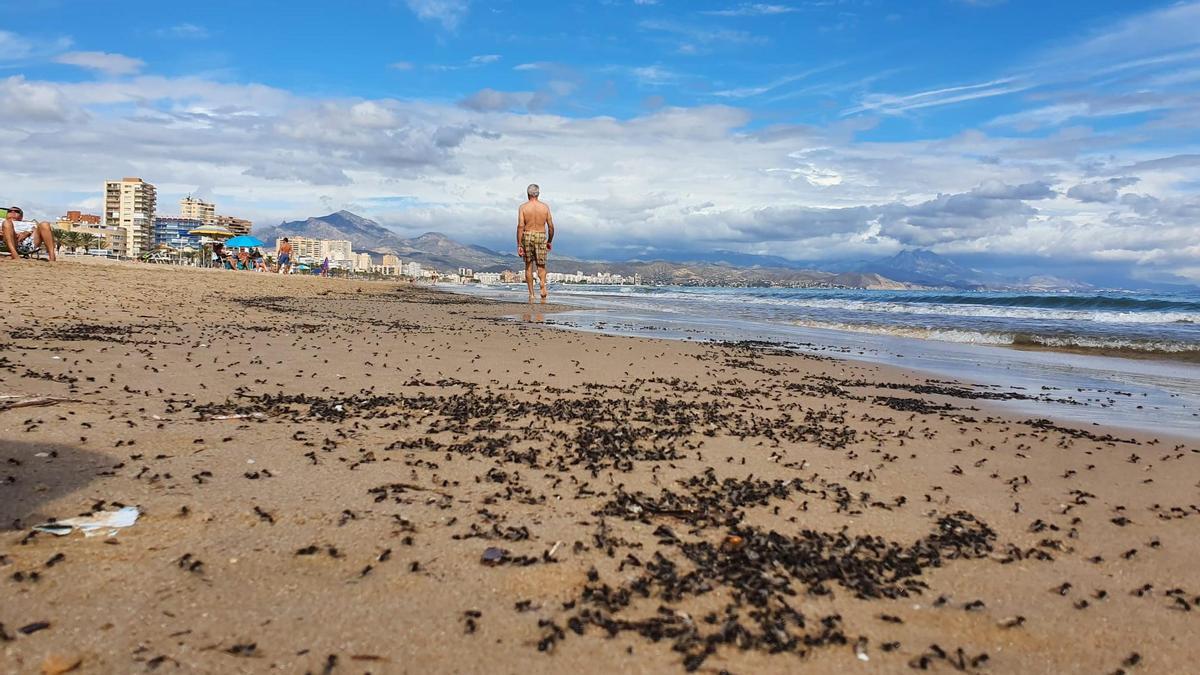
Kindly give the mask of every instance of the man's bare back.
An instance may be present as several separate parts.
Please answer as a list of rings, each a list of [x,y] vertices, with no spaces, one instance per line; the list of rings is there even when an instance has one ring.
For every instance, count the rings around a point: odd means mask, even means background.
[[[547,223],[550,221],[550,209],[546,204],[540,201],[530,200],[520,206],[519,213],[520,222],[524,224],[524,232],[539,232],[545,235]]]

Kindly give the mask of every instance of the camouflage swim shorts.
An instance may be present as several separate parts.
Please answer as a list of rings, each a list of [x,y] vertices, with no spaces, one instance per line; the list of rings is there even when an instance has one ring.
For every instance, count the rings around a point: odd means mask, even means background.
[[[538,232],[527,232],[523,234],[522,243],[522,247],[526,261],[534,260],[538,266],[546,266],[548,248],[545,234]]]

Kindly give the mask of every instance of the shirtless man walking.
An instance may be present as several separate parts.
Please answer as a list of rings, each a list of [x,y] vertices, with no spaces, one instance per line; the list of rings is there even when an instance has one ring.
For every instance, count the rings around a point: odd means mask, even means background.
[[[284,237],[277,250],[278,260],[278,273],[283,274],[290,274],[292,266],[292,259],[291,259],[293,248],[287,237]]]
[[[549,206],[539,201],[540,189],[538,185],[532,184],[527,187],[528,201],[520,206],[518,215],[517,232],[517,254],[525,259],[525,275],[530,301],[534,296],[534,283],[533,266],[537,266],[541,289],[541,297],[544,301],[547,296],[546,265],[548,252],[551,248],[554,235],[554,226]]]

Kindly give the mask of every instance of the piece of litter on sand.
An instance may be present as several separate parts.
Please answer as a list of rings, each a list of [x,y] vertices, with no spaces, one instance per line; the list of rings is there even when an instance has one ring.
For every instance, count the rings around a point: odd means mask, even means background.
[[[860,637],[856,642],[854,646],[854,650],[857,658],[862,661],[866,662],[870,660],[867,650],[867,639],[864,637]]]
[[[497,565],[507,560],[509,556],[509,552],[505,549],[494,547],[487,547],[484,551],[481,557],[481,562],[486,565]]]
[[[0,411],[11,409],[24,407],[47,406],[65,402],[78,402],[78,400],[64,397],[46,396],[39,396],[27,397],[16,395],[0,395]]]
[[[35,525],[32,529],[36,531],[44,532],[60,536],[67,535],[77,528],[87,536],[95,536],[107,530],[107,536],[112,536],[116,534],[118,529],[134,525],[140,514],[139,508],[131,506],[126,506],[117,511],[97,513],[93,515],[66,519],[50,523]]]
[[[266,416],[260,412],[253,412],[255,413],[243,414],[221,415],[213,416],[207,419],[216,420],[230,420],[252,418],[262,418]]]

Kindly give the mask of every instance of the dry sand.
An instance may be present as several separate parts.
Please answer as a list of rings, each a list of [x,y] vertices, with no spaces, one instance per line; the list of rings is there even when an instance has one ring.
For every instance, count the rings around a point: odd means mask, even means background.
[[[0,396],[59,396],[71,401],[0,410],[0,672],[164,672],[684,672],[906,672],[913,668],[993,673],[1171,673],[1192,670],[1200,607],[1200,458],[1195,443],[1035,424],[997,412],[964,391],[895,369],[776,353],[770,348],[686,343],[563,332],[535,325],[541,311],[389,284],[127,265],[0,263]],[[29,535],[32,524],[135,504],[144,512],[136,524],[111,537]],[[489,546],[500,550],[494,566],[480,562]],[[529,324],[502,318],[528,313]]]

